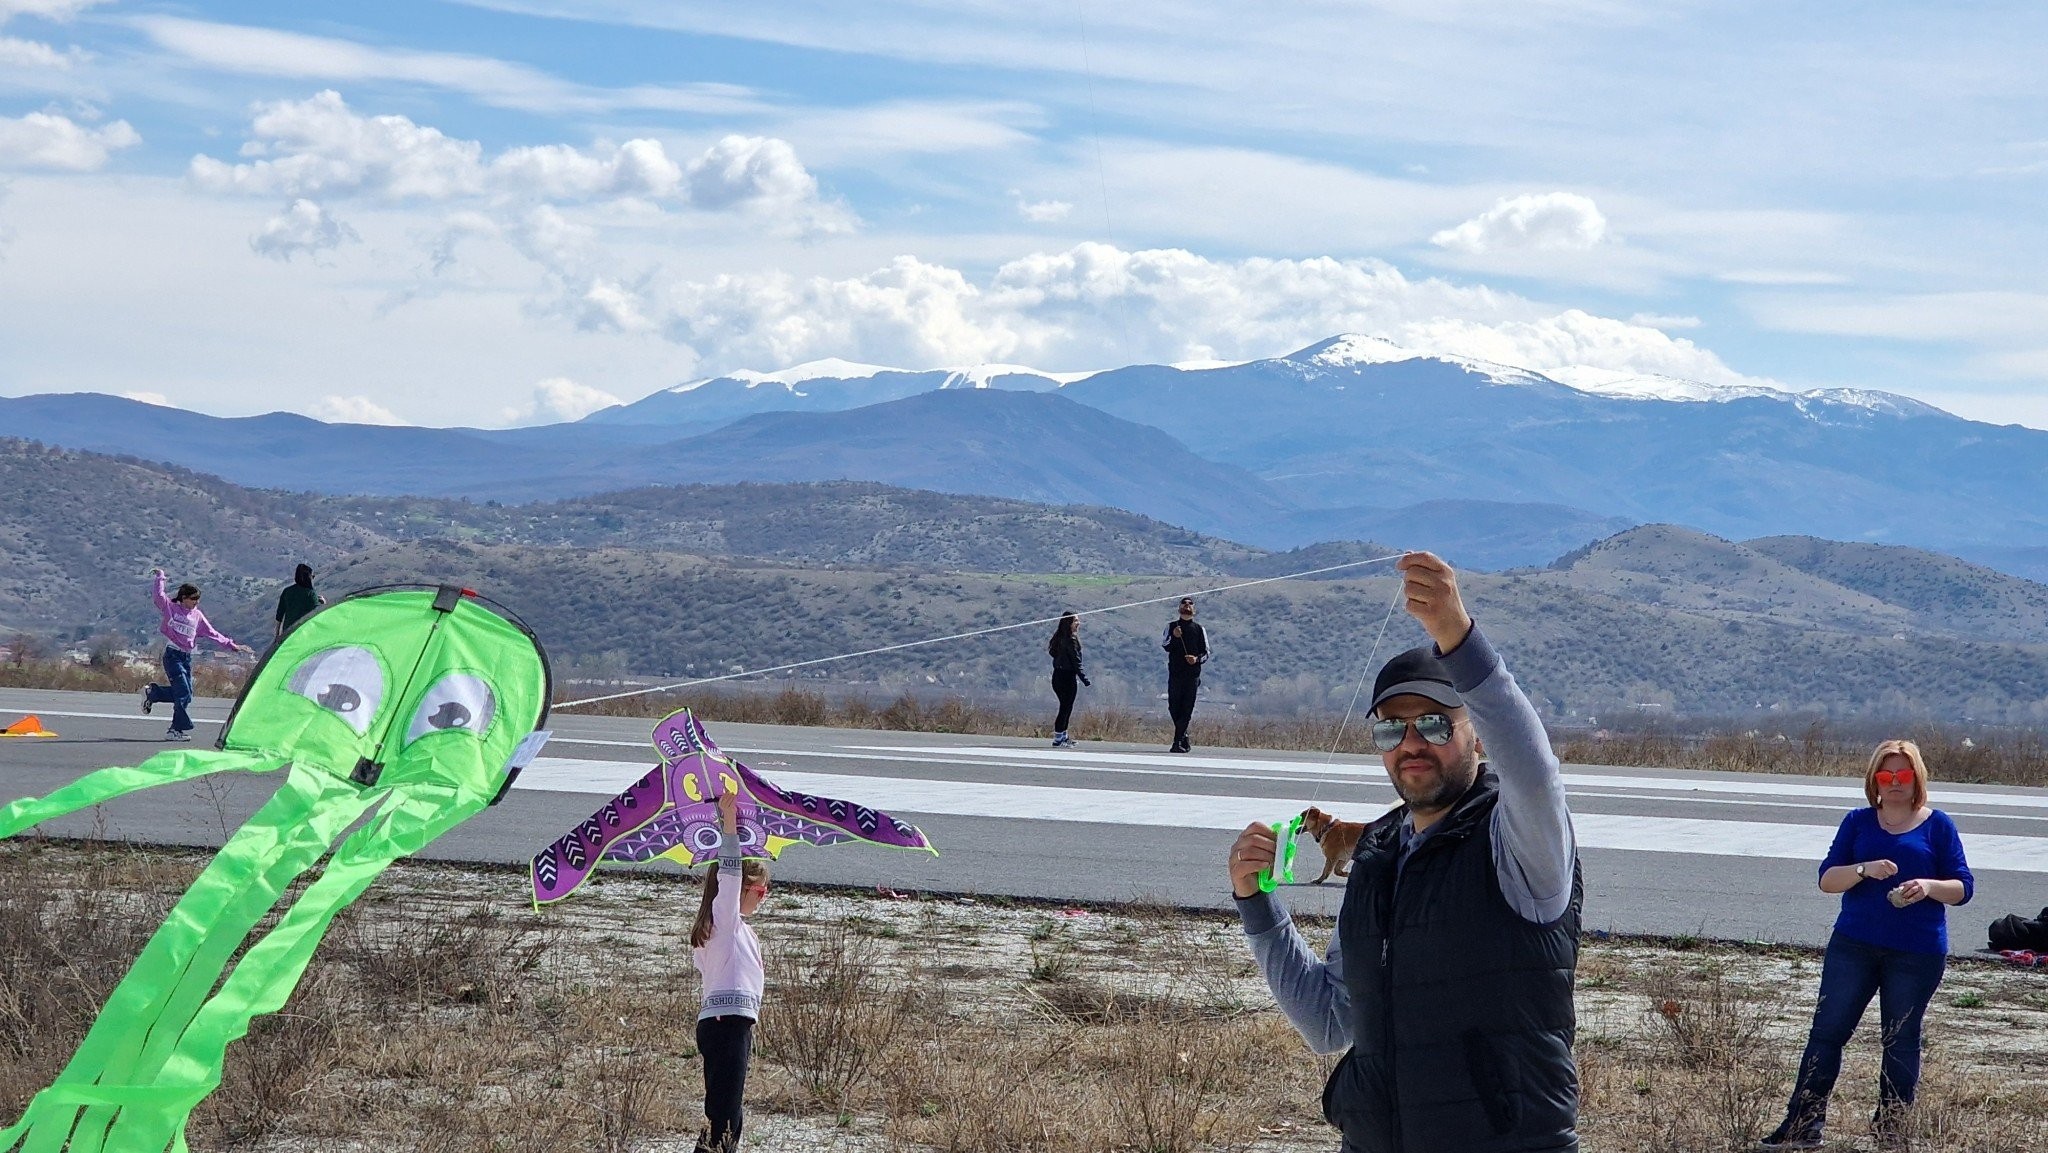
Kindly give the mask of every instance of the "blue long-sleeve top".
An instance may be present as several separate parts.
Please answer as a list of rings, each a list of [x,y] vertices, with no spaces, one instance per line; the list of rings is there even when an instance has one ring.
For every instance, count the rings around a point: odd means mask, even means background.
[[[1896,835],[1881,828],[1875,808],[1864,807],[1851,811],[1843,819],[1828,853],[1819,866],[1820,874],[1833,867],[1888,859],[1898,866],[1898,874],[1885,880],[1866,877],[1844,893],[1834,931],[1864,943],[1913,952],[1947,954],[1946,906],[1930,897],[1901,908],[1893,907],[1886,896],[1891,889],[1911,879],[1961,881],[1966,904],[1974,894],[1974,878],[1967,864],[1960,835],[1950,816],[1937,809],[1914,829]]]
[[[1462,643],[1449,654],[1440,654],[1488,754],[1487,763],[1497,776],[1500,796],[1491,818],[1495,868],[1504,898],[1524,920],[1544,924],[1564,914],[1571,900],[1576,846],[1559,765],[1538,715],[1476,623]],[[1323,959],[1319,962],[1274,893],[1257,893],[1236,902],[1243,929],[1278,1006],[1316,1052],[1335,1053],[1351,1045],[1348,991],[1344,981],[1339,935],[1333,934]]]

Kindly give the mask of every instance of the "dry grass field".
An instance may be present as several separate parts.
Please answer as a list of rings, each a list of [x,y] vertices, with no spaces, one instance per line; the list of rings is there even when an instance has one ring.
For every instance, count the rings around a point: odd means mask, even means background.
[[[1063,1153],[1334,1150],[1317,1103],[1327,1061],[1310,1054],[1275,1010],[1230,919],[1153,906],[1066,908],[987,900],[778,888],[755,921],[770,958],[770,986],[749,1087],[748,1149]],[[226,1082],[194,1118],[194,1150],[671,1153],[689,1148],[699,1116],[701,1073],[691,1039],[698,992],[682,937],[697,888],[688,877],[611,872],[556,908],[533,913],[516,872],[401,863],[335,926],[293,1002],[232,1049]],[[1777,1120],[1814,996],[1819,959],[1806,951],[1588,939],[1579,970],[1582,1130],[1589,1153],[1674,1153],[1745,1148]],[[100,1001],[204,860],[204,855],[22,838],[0,846],[0,1110],[12,1115],[60,1069]],[[2048,1148],[2048,973],[1966,961],[1955,964],[1931,1011],[1919,1148],[1967,1153]],[[1852,1049],[1834,1114],[1842,1149],[1863,1147],[1875,1082],[1876,1045],[1866,1035]],[[1330,928],[1305,926],[1319,945]]]

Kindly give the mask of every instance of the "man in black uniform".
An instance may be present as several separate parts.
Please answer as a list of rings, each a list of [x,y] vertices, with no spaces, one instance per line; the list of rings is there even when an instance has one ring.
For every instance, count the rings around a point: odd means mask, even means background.
[[[1175,729],[1171,752],[1190,752],[1188,730],[1199,689],[1202,665],[1209,659],[1210,652],[1203,627],[1195,621],[1195,604],[1190,596],[1180,600],[1177,618],[1168,624],[1162,642],[1168,661],[1168,707]]]

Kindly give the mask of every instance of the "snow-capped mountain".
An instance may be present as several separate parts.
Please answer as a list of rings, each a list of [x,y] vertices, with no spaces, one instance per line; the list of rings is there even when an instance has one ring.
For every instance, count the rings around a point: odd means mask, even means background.
[[[680,425],[706,428],[760,412],[843,411],[944,389],[997,388],[1013,391],[1049,391],[1092,374],[1088,373],[1055,373],[1019,365],[995,363],[956,368],[912,370],[826,358],[775,371],[740,370],[686,382],[627,405],[611,407],[585,419],[595,424]]]

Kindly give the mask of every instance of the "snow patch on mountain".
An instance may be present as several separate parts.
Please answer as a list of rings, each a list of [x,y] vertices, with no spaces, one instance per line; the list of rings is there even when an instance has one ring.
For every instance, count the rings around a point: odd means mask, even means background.
[[[794,391],[796,385],[819,379],[849,380],[871,378],[877,374],[905,371],[889,367],[858,363],[836,358],[827,358],[768,373],[746,370],[737,370],[720,376],[703,378],[675,386],[667,391],[674,393],[687,393],[715,380],[727,379],[740,381],[751,388],[766,384],[780,384]]]
[[[1750,385],[1720,385],[1657,374],[1647,374],[1583,366],[1551,370],[1548,375],[1553,379],[1581,392],[1614,398],[1684,402],[1716,402],[1755,397],[1790,399],[1792,394],[1762,386]]]
[[[1404,347],[1384,338],[1354,334],[1342,334],[1298,351],[1281,359],[1310,368],[1345,369],[1423,359],[1435,360],[1459,366],[1496,384],[1517,385],[1550,383],[1548,378],[1531,370],[1470,357],[1425,352]]]
[[[943,370],[947,375],[941,388],[991,388],[994,381],[1004,377],[1025,377],[1043,379],[1060,386],[1096,375],[1098,370],[1062,373],[1045,371],[1021,365],[995,363]]]

